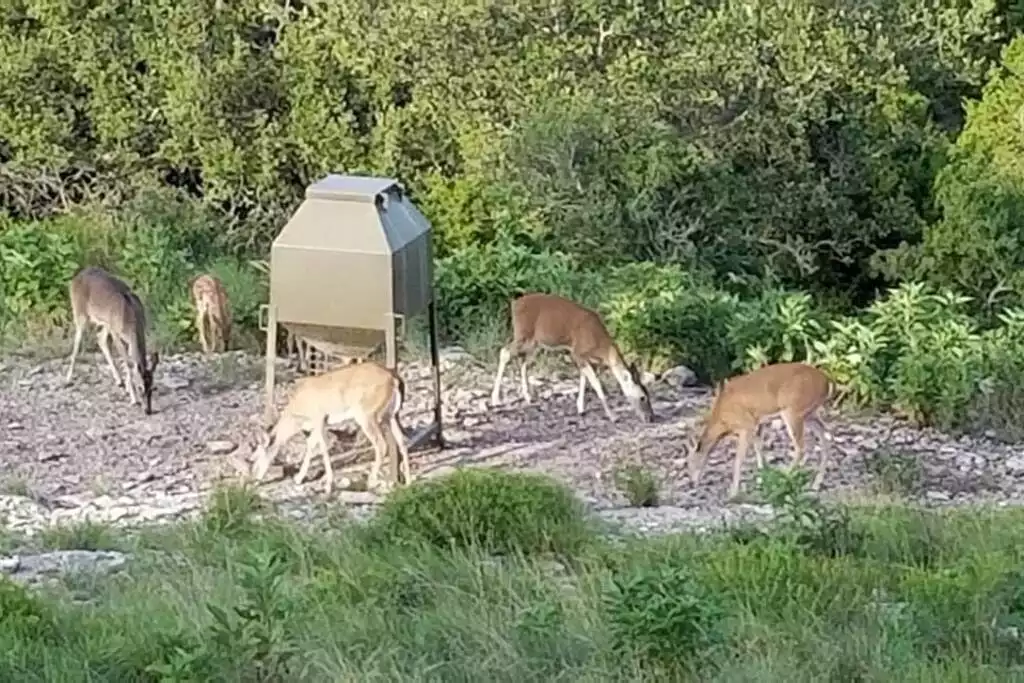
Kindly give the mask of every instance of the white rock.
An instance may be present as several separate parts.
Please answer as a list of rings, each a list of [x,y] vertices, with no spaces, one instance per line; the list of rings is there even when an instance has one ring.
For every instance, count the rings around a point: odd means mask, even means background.
[[[1017,456],[1012,456],[1006,460],[1005,465],[1006,469],[1013,473],[1020,473],[1024,472],[1024,455],[1015,455]]]
[[[237,449],[238,445],[233,442],[228,440],[215,440],[207,442],[206,446],[209,452],[215,455],[221,455],[230,453]]]
[[[172,391],[187,388],[191,382],[187,379],[171,376],[166,376],[161,379],[160,383],[162,387]]]
[[[697,381],[696,373],[684,365],[679,365],[663,372],[660,378],[663,382],[676,389],[695,385]]]

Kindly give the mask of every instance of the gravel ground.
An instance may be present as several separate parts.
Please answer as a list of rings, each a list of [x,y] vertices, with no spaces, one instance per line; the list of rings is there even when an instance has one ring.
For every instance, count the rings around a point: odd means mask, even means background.
[[[195,511],[214,482],[238,476],[231,460],[249,455],[261,430],[263,360],[258,357],[232,351],[209,360],[193,353],[166,357],[158,367],[153,416],[128,403],[124,390],[114,385],[99,354],[82,354],[71,386],[64,386],[65,359],[36,363],[15,359],[0,361],[0,513],[12,528],[30,533],[46,525],[87,518],[129,523],[178,517]],[[518,396],[516,367],[506,374],[501,407],[487,409],[492,372],[456,348],[443,354],[444,405],[446,449],[414,451],[411,463],[413,477],[428,477],[468,465],[498,466],[545,472],[571,485],[603,517],[641,532],[704,527],[726,520],[761,518],[771,513],[761,505],[724,504],[734,443],[722,444],[712,456],[699,489],[689,485],[682,460],[711,396],[701,388],[674,388],[660,382],[652,386],[657,423],[643,425],[631,414],[613,380],[601,376],[619,421],[607,421],[594,394],[588,394],[588,414],[576,416],[574,401],[578,378],[568,371],[537,372],[534,403],[526,406]],[[1024,448],[981,438],[952,437],[933,430],[915,429],[890,416],[855,417],[828,415],[837,440],[822,496],[851,498],[874,495],[877,477],[869,473],[870,460],[902,462],[910,458],[920,463],[920,485],[913,495],[928,505],[1016,504],[1024,499]],[[299,517],[313,515],[323,497],[320,463],[314,461],[311,477],[299,488],[275,466],[261,490]],[[630,508],[614,486],[612,471],[624,462],[643,463],[661,478],[661,506],[654,508]],[[411,362],[402,367],[408,385],[403,424],[411,430],[428,420],[429,371]],[[762,428],[766,455],[774,463],[786,462],[789,445],[780,424]],[[354,480],[369,465],[367,455],[350,466],[335,457],[336,486],[345,475]],[[374,497],[364,492],[338,492],[358,514],[366,514]],[[282,405],[293,372],[279,362],[278,406]],[[285,451],[293,460],[301,453],[302,441],[296,437]],[[754,461],[750,456],[744,482],[749,488]],[[816,464],[817,453],[811,449],[808,462]],[[336,443],[332,450],[338,455],[346,446]]]

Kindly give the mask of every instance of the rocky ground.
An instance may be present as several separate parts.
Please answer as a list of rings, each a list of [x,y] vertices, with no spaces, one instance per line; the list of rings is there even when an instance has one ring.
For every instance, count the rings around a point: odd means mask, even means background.
[[[238,477],[234,462],[249,455],[262,428],[263,362],[259,357],[233,352],[208,360],[193,354],[166,357],[158,367],[153,416],[128,403],[124,391],[115,386],[99,354],[83,355],[71,386],[64,386],[65,359],[37,363],[18,359],[0,360],[0,516],[9,529],[30,534],[48,525],[90,518],[125,524],[177,518],[195,511],[216,481]],[[592,392],[588,398],[588,413],[581,418],[574,411],[578,377],[566,370],[536,376],[536,401],[526,406],[518,395],[516,371],[506,374],[502,406],[492,411],[486,406],[493,372],[456,348],[443,354],[443,393],[446,448],[414,451],[411,466],[414,477],[429,477],[464,466],[497,466],[545,472],[570,484],[603,517],[641,531],[707,526],[725,520],[762,517],[770,513],[760,505],[724,504],[734,444],[724,444],[713,454],[700,488],[690,486],[682,457],[711,398],[706,389],[685,386],[685,373],[677,373],[652,385],[657,423],[643,424],[633,417],[612,379],[602,376],[619,421],[610,424]],[[824,497],[866,497],[891,480],[911,483],[912,495],[929,505],[962,505],[982,502],[1009,505],[1024,501],[1024,449],[981,438],[955,438],[930,430],[917,430],[889,416],[854,417],[833,415],[829,419],[837,440],[823,492]],[[320,463],[314,461],[311,478],[300,487],[274,467],[260,490],[298,518],[313,515],[323,497]],[[657,474],[661,483],[661,506],[643,509],[630,507],[614,484],[613,472],[624,463],[641,463]],[[403,423],[409,432],[428,421],[429,370],[410,363],[402,369],[409,385]],[[786,462],[789,444],[780,425],[763,428],[765,451],[774,463]],[[359,479],[370,457],[365,451],[360,462],[349,464],[335,458],[336,482]],[[370,513],[375,497],[365,492],[345,491],[336,494],[359,514]],[[282,405],[292,371],[279,362],[278,406]],[[297,437],[286,451],[293,459],[301,453],[302,441]],[[332,450],[338,455],[348,447],[336,442]],[[752,457],[745,481],[752,481]]]

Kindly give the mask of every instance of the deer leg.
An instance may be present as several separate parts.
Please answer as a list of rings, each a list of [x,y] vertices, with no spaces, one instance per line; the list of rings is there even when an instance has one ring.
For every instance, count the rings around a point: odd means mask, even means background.
[[[830,453],[833,437],[830,431],[818,415],[814,414],[808,417],[806,424],[811,427],[814,432],[821,451],[817,473],[811,485],[811,489],[815,491],[819,490],[822,485]]]
[[[585,394],[588,383],[586,376],[581,369],[580,374],[579,388],[576,402],[576,406],[578,414],[581,415],[585,412]]]
[[[75,319],[75,330],[72,350],[71,354],[69,367],[65,379],[66,384],[70,383],[73,375],[76,358],[80,350],[80,346],[86,329],[87,321],[84,319],[79,320]]]
[[[403,433],[396,414],[391,416],[389,422],[390,432],[398,451],[401,456],[403,479],[408,486],[412,481],[410,471],[409,458],[409,454]]]
[[[109,329],[105,326],[100,326],[97,333],[97,343],[107,363],[113,378],[118,387],[122,385],[122,379],[112,357],[109,344],[110,336]]]
[[[296,485],[301,485],[307,476],[315,448],[315,443],[312,431],[306,437],[304,450],[300,468],[294,476],[293,480]]]
[[[130,401],[134,404],[139,403],[135,389],[134,376],[132,366],[130,362],[129,357],[125,344],[119,339],[115,337],[114,343],[122,360],[124,368],[125,385],[127,388]]]
[[[739,494],[743,465],[750,440],[750,430],[748,429],[740,432],[738,439],[737,448],[734,462],[733,477],[729,492],[729,500],[735,499]]]
[[[525,402],[528,404],[532,402],[532,398],[530,392],[528,378],[528,366],[535,358],[538,350],[534,347],[529,350],[523,355],[520,369],[521,385],[521,393]]]
[[[197,330],[201,347],[204,354],[209,355],[209,342],[206,335],[205,324],[206,316],[202,310],[197,313],[196,324]]]
[[[795,467],[799,467],[803,464],[804,456],[804,422],[803,417],[786,411],[781,414],[781,416],[791,441],[794,449],[792,458],[791,469]]]
[[[499,361],[491,396],[491,408],[499,404],[500,396],[501,382],[508,364],[514,355],[519,355],[520,351],[520,347],[515,341],[502,348],[499,354]]]
[[[314,432],[317,441],[320,447],[324,464],[325,495],[329,496],[332,493],[334,477],[333,470],[330,459],[330,454],[324,431],[324,424],[322,423]]]
[[[763,445],[761,441],[759,430],[755,429],[751,440],[754,451],[758,469],[763,469],[765,466],[765,461],[763,451]]]
[[[372,444],[375,452],[375,458],[370,471],[367,481],[367,490],[376,489],[379,483],[380,470],[386,456],[387,446],[387,442],[378,423],[370,416],[363,416],[355,419]]]
[[[590,362],[582,361],[580,365],[581,374],[586,378],[597,395],[601,403],[607,417],[612,423],[617,420],[608,405],[605,393],[598,377]]]

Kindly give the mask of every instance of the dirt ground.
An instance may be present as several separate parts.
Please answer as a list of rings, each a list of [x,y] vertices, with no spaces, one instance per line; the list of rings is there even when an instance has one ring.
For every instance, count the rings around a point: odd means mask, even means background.
[[[99,354],[82,354],[71,385],[65,385],[66,359],[37,362],[11,358],[0,360],[0,494],[30,497],[45,508],[80,507],[98,499],[127,506],[202,494],[217,480],[237,476],[230,459],[249,455],[262,428],[263,359],[241,352],[232,352],[209,359],[191,353],[164,358],[157,371],[153,416],[146,416],[140,407],[129,404],[124,390],[115,386]],[[535,375],[535,402],[526,406],[518,395],[516,366],[506,374],[500,407],[487,408],[493,371],[458,351],[444,353],[443,391],[445,448],[414,451],[410,462],[414,477],[430,476],[463,466],[499,466],[547,473],[569,484],[595,508],[623,508],[627,503],[614,484],[613,470],[622,463],[642,463],[660,477],[662,505],[714,514],[724,510],[734,442],[726,442],[713,453],[699,488],[687,481],[683,459],[711,396],[701,388],[674,389],[661,382],[652,386],[657,422],[643,425],[631,413],[613,380],[606,374],[601,375],[618,421],[607,421],[594,394],[588,394],[588,412],[581,418],[574,409],[578,378],[568,371]],[[912,495],[935,506],[985,502],[1015,504],[1024,499],[1024,449],[981,438],[956,438],[931,430],[916,430],[888,416],[858,418],[833,414],[828,417],[837,439],[822,495],[833,497],[857,497],[877,494],[879,461],[915,462],[920,472]],[[429,369],[408,363],[401,368],[408,384],[403,424],[410,432],[428,420],[430,401]],[[322,496],[322,466],[314,460],[310,478],[299,488],[277,467],[271,469],[263,489],[279,498]],[[763,428],[765,452],[774,463],[786,462],[790,443],[777,424]],[[282,405],[292,372],[283,360],[279,363],[278,406]],[[368,452],[359,464],[348,466],[335,457],[337,478],[368,467]],[[285,451],[294,460],[302,450],[302,440],[296,437]],[[753,478],[753,458],[749,458],[744,481],[748,488]],[[815,465],[818,452],[811,448],[807,461]],[[338,443],[331,449],[336,455],[347,448]]]

